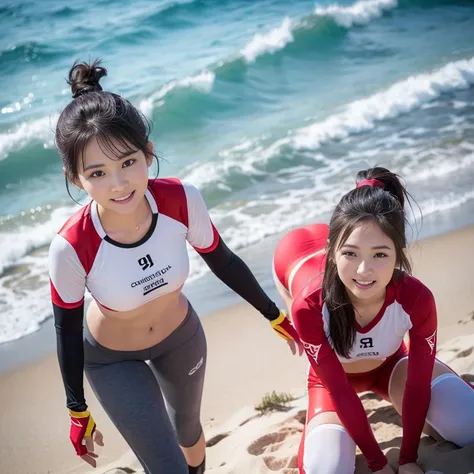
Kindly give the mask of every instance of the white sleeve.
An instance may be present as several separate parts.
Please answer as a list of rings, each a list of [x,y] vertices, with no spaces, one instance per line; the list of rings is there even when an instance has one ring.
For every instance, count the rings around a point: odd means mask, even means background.
[[[193,185],[186,183],[182,183],[186,196],[188,216],[188,225],[187,240],[199,253],[208,253],[215,249],[219,241],[219,235],[212,222],[206,205],[198,189]]]
[[[58,306],[65,308],[71,308],[76,307],[82,303],[84,298],[86,279],[86,273],[73,246],[63,237],[58,234],[54,238],[50,246],[49,253],[49,272],[51,284],[51,290],[53,303]]]

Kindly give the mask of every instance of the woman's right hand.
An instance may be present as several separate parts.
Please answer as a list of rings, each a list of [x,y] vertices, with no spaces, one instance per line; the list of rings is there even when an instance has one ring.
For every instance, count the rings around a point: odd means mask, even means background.
[[[395,472],[390,465],[390,464],[387,463],[384,467],[384,468],[373,473],[374,474],[395,474]]]
[[[94,443],[96,443],[100,446],[104,446],[102,433],[96,429],[96,425],[91,415],[88,411],[76,412],[69,409],[70,421],[70,439],[76,451],[76,454],[93,467],[96,467],[97,454],[95,454]]]
[[[302,355],[303,351],[303,347],[300,341],[299,336],[295,329],[291,324],[285,313],[281,309],[278,317],[272,321],[270,321],[272,329],[282,338],[287,341],[290,349],[294,356],[298,350],[299,355]]]
[[[102,433],[96,429],[92,436],[84,437],[85,444],[86,450],[87,448],[87,453],[80,456],[82,460],[83,460],[95,468],[97,465],[96,458],[97,460],[98,456],[95,452],[94,443],[100,446],[104,446],[103,437]]]
[[[300,356],[303,354],[304,350],[302,345],[293,340],[287,340],[287,343],[292,354],[294,355],[298,354]]]

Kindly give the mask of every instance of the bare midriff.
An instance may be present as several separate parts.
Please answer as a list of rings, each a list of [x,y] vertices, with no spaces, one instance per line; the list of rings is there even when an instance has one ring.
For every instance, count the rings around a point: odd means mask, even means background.
[[[182,292],[182,286],[173,292],[157,298],[133,310],[121,312],[115,312],[103,307],[94,300],[90,304],[87,310],[86,317],[88,328],[91,334],[98,343],[109,349],[127,351],[143,350],[159,343],[168,337],[185,319],[188,309],[188,301]]]
[[[368,359],[350,363],[342,363],[344,370],[347,374],[352,374],[363,373],[371,371],[376,369],[384,363],[385,359]]]

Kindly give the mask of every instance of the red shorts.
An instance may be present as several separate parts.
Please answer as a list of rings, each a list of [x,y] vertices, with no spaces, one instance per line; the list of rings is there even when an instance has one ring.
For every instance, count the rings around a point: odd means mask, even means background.
[[[388,391],[390,378],[393,370],[398,361],[404,357],[408,356],[408,349],[403,342],[399,349],[393,355],[388,358],[377,368],[368,372],[353,374],[347,374],[350,384],[358,394],[369,390],[389,402],[389,396]],[[315,415],[326,412],[336,411],[330,395],[315,373],[312,367],[310,367],[307,384],[308,392],[308,407],[306,424],[308,424]]]
[[[369,372],[353,374],[347,374],[350,383],[354,390],[358,393],[370,391],[376,394],[385,400],[390,401],[388,390],[391,375],[395,366],[400,360],[408,355],[408,348],[403,342],[398,351],[388,358],[377,368]],[[327,412],[336,412],[336,409],[328,391],[319,379],[311,367],[308,376],[308,406],[306,420],[306,425],[302,436],[298,454],[298,464],[300,472],[304,474],[303,463],[306,426],[316,415]]]
[[[325,248],[329,233],[329,227],[325,224],[316,224],[295,229],[286,234],[279,242],[274,253],[273,264],[275,275],[286,290],[288,290],[293,297],[311,280],[315,278],[322,278],[325,266]]]

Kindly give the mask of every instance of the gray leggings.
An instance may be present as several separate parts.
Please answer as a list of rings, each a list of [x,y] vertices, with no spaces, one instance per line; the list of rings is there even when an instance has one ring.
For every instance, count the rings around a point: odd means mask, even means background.
[[[99,344],[85,327],[85,372],[89,382],[97,398],[112,421],[136,455],[147,474],[188,474],[188,467],[183,454],[179,446],[188,447],[195,445],[201,436],[200,411],[206,363],[207,349],[205,335],[198,316],[190,304],[184,321],[165,340],[150,348],[137,351],[118,351],[109,349]]]

